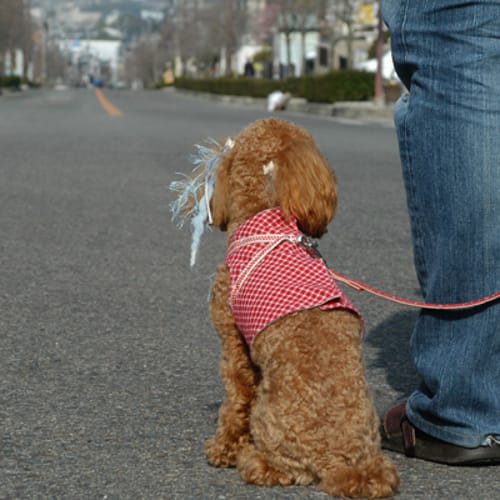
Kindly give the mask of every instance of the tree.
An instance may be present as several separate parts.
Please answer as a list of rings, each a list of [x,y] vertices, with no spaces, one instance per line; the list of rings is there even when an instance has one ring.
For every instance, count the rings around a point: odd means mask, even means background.
[[[289,41],[292,33],[297,32],[301,33],[302,53],[304,55],[304,44],[306,33],[311,27],[307,24],[314,20],[322,38],[329,40],[331,60],[330,65],[333,69],[333,55],[336,45],[341,41],[345,41],[347,48],[347,67],[353,67],[353,42],[356,37],[356,15],[363,0],[269,0],[267,9],[273,12],[276,8],[278,13],[274,14],[277,20],[276,24],[279,31],[285,35],[287,48],[287,60],[289,64]]]
[[[339,40],[345,40],[347,47],[347,67],[352,69],[353,63],[353,44],[355,37],[354,29],[356,18],[356,13],[361,2],[358,0],[334,0],[332,8],[334,15],[346,28],[346,34],[340,37],[331,39],[334,46]]]
[[[353,45],[357,36],[356,29],[358,28],[357,23],[357,15],[362,4],[368,4],[373,3],[362,0],[321,0],[320,17],[320,23],[322,35],[324,40],[328,40],[330,59],[330,69],[334,69],[334,55],[336,47],[339,42],[345,42],[347,54],[346,61],[346,67],[352,68],[354,63],[353,52]]]
[[[280,6],[278,2],[274,2],[268,1],[258,15],[252,26],[252,30],[253,38],[261,42],[271,44],[272,42],[272,35],[277,22],[278,15],[280,11]]]
[[[184,1],[173,2],[169,11],[162,30],[162,43],[173,60],[182,61],[182,73],[186,73],[186,64],[189,62],[200,70],[205,70],[212,67],[215,61],[220,61],[222,53],[226,76],[232,74],[232,57],[238,48],[241,40],[241,35],[247,31],[247,0],[189,0]]]
[[[268,4],[264,13],[263,22],[269,22],[270,19],[274,20],[277,30],[285,36],[285,50],[286,52],[284,77],[292,75],[291,60],[291,37],[293,33],[300,33],[301,37],[301,61],[299,69],[299,74],[304,74],[306,56],[305,51],[305,40],[309,19],[315,16],[319,4],[318,0],[271,0]]]
[[[216,48],[217,54],[223,54],[224,60],[225,75],[230,77],[233,73],[233,69],[232,65],[233,57],[239,47],[243,37],[247,30],[248,25],[247,20],[247,0],[212,0],[209,5],[199,12],[199,20],[205,26],[209,27],[205,40],[210,46]]]
[[[161,75],[157,55],[158,40],[154,37],[144,36],[138,42],[128,56],[126,62],[126,76],[129,82],[140,82],[144,87],[149,88],[153,87],[159,80]]]
[[[320,1],[315,0],[295,0],[294,7],[296,13],[298,29],[301,36],[301,65],[299,69],[299,75],[303,75],[305,73],[306,63],[306,52],[305,43],[306,33],[308,32],[310,20],[316,19]]]

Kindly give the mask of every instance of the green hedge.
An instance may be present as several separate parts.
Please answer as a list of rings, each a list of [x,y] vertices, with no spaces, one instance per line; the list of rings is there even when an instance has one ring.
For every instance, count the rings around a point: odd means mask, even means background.
[[[302,97],[311,102],[332,103],[339,101],[362,101],[372,99],[374,90],[374,74],[366,72],[347,70],[339,70],[325,75],[296,78],[290,78],[280,81],[255,78],[211,78],[203,79],[179,78],[175,80],[175,86],[180,89],[219,94],[266,98],[272,91],[279,90],[290,93],[295,97]]]
[[[40,83],[35,82],[27,79],[28,78],[12,75],[0,75],[0,88],[4,87],[5,88],[9,88],[13,90],[20,90],[22,85],[26,85],[32,88],[37,88],[41,86]]]
[[[21,83],[21,78],[18,76],[14,76],[0,75],[0,87],[7,87],[11,88],[16,89],[20,88],[22,81]]]

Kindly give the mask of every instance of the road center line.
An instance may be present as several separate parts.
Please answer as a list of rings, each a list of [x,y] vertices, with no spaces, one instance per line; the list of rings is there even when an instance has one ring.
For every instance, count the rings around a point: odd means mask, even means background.
[[[122,111],[118,108],[113,105],[105,96],[104,94],[100,88],[96,88],[95,93],[102,107],[109,115],[114,116],[122,116]]]

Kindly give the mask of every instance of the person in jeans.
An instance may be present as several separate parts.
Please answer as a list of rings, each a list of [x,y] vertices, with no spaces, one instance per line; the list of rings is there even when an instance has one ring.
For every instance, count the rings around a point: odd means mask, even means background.
[[[454,0],[382,0],[382,12],[391,34],[392,52],[396,70],[409,92],[397,102],[394,115],[398,138],[412,232],[416,270],[425,301],[433,303],[465,302],[496,293],[500,285],[500,0],[469,2]],[[500,300],[473,309],[451,312],[424,310],[419,315],[411,340],[411,352],[414,363],[422,379],[421,385],[405,400],[394,405],[383,415],[381,431],[384,448],[427,460],[451,464],[500,463]]]

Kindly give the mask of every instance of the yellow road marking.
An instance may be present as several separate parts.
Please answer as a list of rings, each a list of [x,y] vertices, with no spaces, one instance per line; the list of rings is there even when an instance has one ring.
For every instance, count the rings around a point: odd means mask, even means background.
[[[109,115],[114,116],[122,116],[122,111],[118,108],[113,105],[104,95],[104,94],[100,88],[96,88],[95,93],[100,103],[103,108]]]

